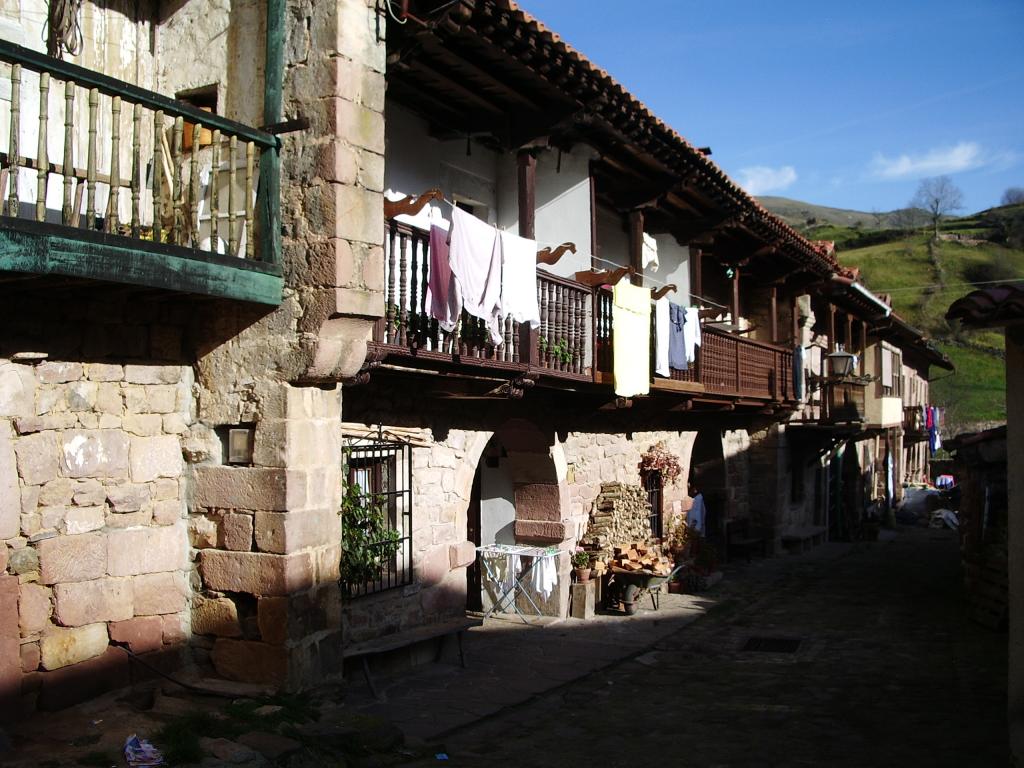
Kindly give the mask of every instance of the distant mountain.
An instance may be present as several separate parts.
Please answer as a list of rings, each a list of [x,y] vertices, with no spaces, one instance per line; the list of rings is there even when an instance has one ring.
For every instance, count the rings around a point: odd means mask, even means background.
[[[815,226],[830,225],[871,229],[880,229],[897,228],[901,225],[900,212],[896,211],[888,212],[874,213],[828,207],[782,197],[764,196],[756,198],[763,206],[795,228],[803,229]]]

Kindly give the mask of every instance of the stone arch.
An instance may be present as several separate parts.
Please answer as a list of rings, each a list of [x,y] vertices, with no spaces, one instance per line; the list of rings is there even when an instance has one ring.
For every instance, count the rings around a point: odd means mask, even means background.
[[[550,546],[561,546],[570,537],[568,488],[566,477],[567,466],[562,447],[553,430],[545,430],[530,421],[516,418],[506,422],[487,440],[476,467],[473,494],[467,517],[467,537],[479,544],[512,544]],[[542,607],[546,614],[564,615],[567,598],[563,585],[568,583],[568,558],[562,555],[559,559],[560,585]],[[475,579],[481,576],[472,572],[467,574],[471,608]],[[484,588],[484,607],[488,597]]]
[[[704,495],[706,510],[705,528],[708,538],[717,539],[722,535],[729,495],[728,491],[723,436],[719,429],[702,429],[698,431],[691,455],[689,482],[696,490]]]

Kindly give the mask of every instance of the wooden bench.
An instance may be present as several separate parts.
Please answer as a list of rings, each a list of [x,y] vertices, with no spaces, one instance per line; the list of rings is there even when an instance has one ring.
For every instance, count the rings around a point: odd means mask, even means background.
[[[790,552],[803,552],[824,542],[827,534],[827,528],[822,526],[807,526],[786,529],[780,537],[783,548]]]
[[[726,560],[731,560],[734,554],[746,556],[748,563],[751,559],[751,554],[757,552],[763,557],[767,557],[767,538],[755,535],[751,532],[750,521],[746,519],[728,521],[725,526],[726,542],[725,552]]]
[[[368,660],[370,656],[396,651],[424,642],[440,638],[441,642],[438,648],[436,660],[440,660],[446,638],[453,635],[457,639],[460,664],[464,669],[465,663],[462,642],[462,633],[473,627],[482,625],[482,619],[474,618],[459,618],[445,622],[418,627],[410,630],[386,635],[346,647],[343,652],[343,659],[360,659],[366,681],[374,697],[381,698],[375,686],[370,672]]]

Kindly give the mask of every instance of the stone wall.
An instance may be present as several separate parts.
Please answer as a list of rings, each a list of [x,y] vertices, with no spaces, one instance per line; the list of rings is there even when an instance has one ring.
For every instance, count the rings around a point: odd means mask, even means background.
[[[466,567],[474,562],[476,557],[474,545],[467,541],[467,514],[477,464],[492,432],[449,429],[442,439],[436,439],[431,429],[424,429],[412,433],[413,486],[412,543],[413,579],[409,585],[353,599],[344,608],[346,641],[357,641],[462,616],[466,606]]]
[[[110,650],[114,644],[138,653],[180,648],[187,638],[187,546],[181,438],[191,425],[191,368],[179,365],[149,365],[44,361],[30,364],[0,359],[0,537],[4,542],[0,556],[9,574],[0,590],[17,590],[18,662],[23,690],[45,707],[72,700],[83,685],[73,679],[83,672],[66,673],[78,664],[96,670],[124,653]]]

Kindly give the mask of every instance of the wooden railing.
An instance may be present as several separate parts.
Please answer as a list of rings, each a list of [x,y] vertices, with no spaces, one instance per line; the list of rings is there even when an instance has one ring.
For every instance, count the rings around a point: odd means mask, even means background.
[[[904,406],[904,410],[903,428],[905,435],[919,437],[924,436],[927,432],[926,420],[920,405],[914,405],[910,406]]]
[[[707,393],[738,397],[785,401],[793,400],[793,353],[790,349],[748,339],[705,326],[702,330],[702,344],[696,349],[695,362],[685,370],[671,369],[671,380],[701,384]],[[598,372],[611,373],[613,354],[612,312],[612,292],[603,288],[596,292],[595,334],[597,342],[595,357]]]
[[[541,322],[539,330],[538,357],[535,366],[547,371],[588,376],[591,368],[592,308],[593,295],[590,289],[574,281],[558,277],[538,269],[538,300]]]
[[[0,192],[5,217],[103,232],[133,239],[182,246],[203,251],[270,262],[278,262],[271,236],[257,246],[254,226],[259,216],[261,229],[271,232],[278,226],[278,192],[259,182],[260,158],[278,149],[275,136],[187,104],[5,41],[0,41],[0,61],[10,83],[11,102],[0,102],[0,132],[5,132],[0,161]]]
[[[494,346],[484,322],[463,312],[454,329],[447,333],[430,314],[427,297],[430,274],[429,235],[425,231],[394,220],[388,220],[385,233],[385,317],[378,323],[374,340],[389,347],[392,354],[458,357],[459,361],[489,364],[508,364],[566,378],[589,378],[591,362],[592,293],[587,286],[537,270],[537,289],[541,323],[533,340],[529,331],[506,315],[501,320],[502,343]]]
[[[822,411],[822,421],[827,423],[850,422],[863,422],[866,416],[866,393],[867,385],[864,381],[846,380],[825,382],[823,386]]]

